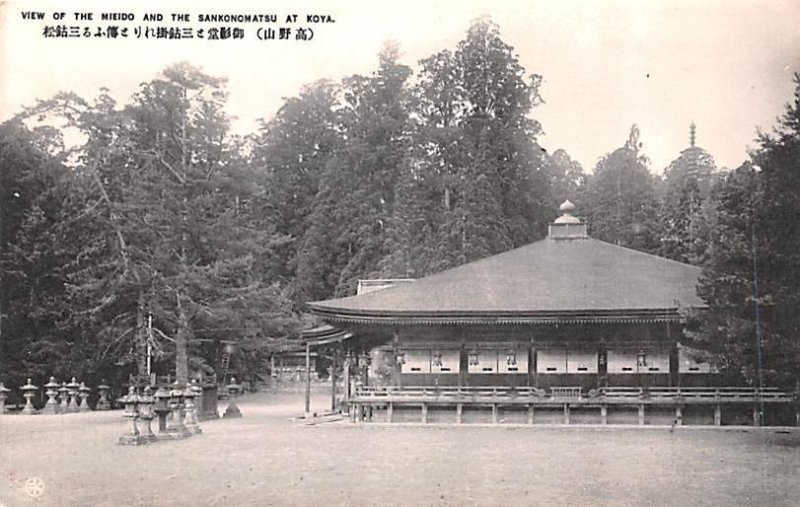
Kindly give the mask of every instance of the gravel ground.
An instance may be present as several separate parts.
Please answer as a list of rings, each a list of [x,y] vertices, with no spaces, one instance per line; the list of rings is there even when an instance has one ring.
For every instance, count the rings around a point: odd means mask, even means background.
[[[800,505],[800,433],[765,429],[757,431],[700,429],[622,428],[447,426],[353,425],[343,422],[307,426],[289,420],[302,411],[302,393],[263,393],[243,398],[240,404],[245,418],[203,422],[204,434],[181,441],[160,442],[139,448],[115,445],[125,426],[120,411],[50,416],[0,416],[0,506],[52,506],[347,505],[555,505]],[[45,491],[37,499],[25,493],[25,483],[32,477],[40,478]],[[323,408],[329,398],[321,389],[311,404]]]

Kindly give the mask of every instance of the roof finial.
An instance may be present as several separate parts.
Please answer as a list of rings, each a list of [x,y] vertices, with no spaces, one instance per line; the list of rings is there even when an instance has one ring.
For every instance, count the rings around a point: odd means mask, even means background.
[[[569,200],[565,200],[559,207],[559,211],[561,212],[561,216],[555,220],[555,223],[580,223],[580,220],[570,214],[575,210],[575,205],[571,202]]]
[[[587,228],[585,223],[582,223],[580,219],[571,214],[576,208],[574,204],[567,199],[559,207],[560,217],[556,218],[550,225],[548,231],[548,238],[553,239],[583,239],[587,238]]]
[[[696,134],[696,126],[693,120],[690,126],[690,146],[693,147],[695,146]]]

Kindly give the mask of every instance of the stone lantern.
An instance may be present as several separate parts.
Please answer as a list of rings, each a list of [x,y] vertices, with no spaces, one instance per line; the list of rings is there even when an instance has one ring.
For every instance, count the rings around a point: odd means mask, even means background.
[[[194,402],[195,406],[195,411],[197,415],[197,420],[198,422],[204,419],[205,413],[205,408],[204,404],[205,398],[202,385],[198,381],[198,379],[193,379],[190,387],[195,394]]]
[[[242,416],[241,412],[237,405],[235,400],[241,388],[236,382],[236,378],[232,376],[230,384],[228,384],[227,388],[229,395],[229,404],[224,414],[223,413],[223,418],[241,418]]]
[[[170,401],[173,414],[171,423],[167,429],[171,437],[179,439],[188,437],[192,435],[187,429],[184,423],[184,389],[181,389],[179,384],[176,381],[174,389],[170,391],[171,399]]]
[[[80,403],[78,408],[80,412],[89,412],[91,409],[88,403],[88,399],[91,388],[87,387],[84,382],[81,382],[78,389],[80,394],[79,393],[80,399]]]
[[[122,397],[119,401],[124,404],[125,410],[123,417],[128,420],[127,427],[127,432],[119,438],[118,444],[122,445],[140,445],[145,442],[141,437],[136,425],[136,420],[138,417],[138,404],[139,398],[136,393],[134,387],[130,386],[127,395]]]
[[[63,414],[68,412],[67,407],[68,407],[69,389],[66,383],[62,382],[60,387],[57,390],[59,394],[59,412]]]
[[[72,377],[71,382],[66,385],[69,390],[69,398],[67,406],[66,411],[71,413],[79,411],[78,400],[78,391],[79,385],[77,382],[75,377]]]
[[[6,409],[5,405],[8,394],[11,390],[5,387],[1,381],[0,383],[0,415],[4,414],[6,413]]]
[[[158,418],[158,439],[169,439],[171,437],[167,430],[167,415],[171,412],[170,403],[170,391],[159,386],[154,396],[154,410]]]
[[[96,405],[96,410],[110,410],[111,406],[108,397],[110,386],[106,385],[104,379],[101,384],[97,388],[99,392],[99,398]]]
[[[27,384],[21,387],[26,402],[25,406],[21,412],[21,414],[30,415],[38,413],[32,404],[32,400],[35,395],[35,393],[38,389],[38,387],[33,385],[30,378],[27,379]]]
[[[41,413],[46,414],[55,414],[59,413],[59,406],[56,397],[58,394],[58,389],[60,385],[56,382],[54,377],[51,376],[48,383],[43,387],[47,388],[46,393],[48,399],[46,403],[41,412]]]
[[[198,434],[203,432],[198,423],[196,406],[195,402],[196,394],[191,385],[184,390],[185,406],[185,415],[184,422],[188,431],[193,434]]]
[[[144,442],[151,442],[157,439],[151,428],[151,423],[155,415],[154,410],[154,406],[155,400],[152,394],[152,390],[150,386],[146,386],[143,394],[139,398],[139,418],[144,422],[141,437]]]

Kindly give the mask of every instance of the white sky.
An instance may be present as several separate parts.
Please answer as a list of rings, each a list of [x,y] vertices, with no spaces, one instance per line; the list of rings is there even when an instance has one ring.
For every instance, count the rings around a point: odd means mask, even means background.
[[[577,1],[421,0],[382,2],[363,0],[246,2],[241,0],[178,2],[73,1],[52,3],[15,0],[0,6],[0,119],[5,119],[27,105],[65,89],[91,99],[103,85],[120,101],[126,101],[140,83],[149,80],[169,64],[186,59],[211,74],[229,78],[229,113],[237,118],[234,129],[240,133],[255,131],[256,119],[272,117],[284,97],[296,95],[302,85],[323,78],[338,80],[353,73],[369,74],[377,67],[377,54],[387,38],[400,42],[404,63],[411,65],[441,49],[451,49],[463,38],[471,20],[487,13],[499,25],[503,39],[515,48],[526,71],[544,76],[542,94],[547,103],[532,111],[546,131],[540,141],[550,152],[562,147],[590,171],[601,156],[624,144],[632,122],[640,126],[645,154],[652,160],[651,170],[658,173],[688,145],[688,125],[693,119],[698,125],[698,144],[708,150],[721,166],[733,168],[745,160],[747,145],[753,146],[757,126],[771,130],[793,92],[792,73],[800,71],[800,0]],[[77,10],[99,12],[133,12],[137,19],[127,27],[142,26],[142,15],[146,12],[192,12],[192,23],[183,24],[166,21],[151,26],[219,26],[197,23],[198,13],[277,13],[281,27],[286,14],[332,14],[335,24],[315,25],[314,41],[258,41],[253,35],[259,24],[245,24],[246,40],[165,40],[47,39],[41,36],[44,25],[53,25],[52,12],[67,11],[66,25],[124,25],[116,22],[76,23],[70,13]],[[22,10],[40,10],[47,14],[47,21],[22,21]]]

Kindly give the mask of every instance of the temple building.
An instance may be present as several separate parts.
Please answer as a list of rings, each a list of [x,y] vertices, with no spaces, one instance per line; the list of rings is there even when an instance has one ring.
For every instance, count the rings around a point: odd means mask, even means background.
[[[308,303],[310,310],[329,325],[346,333],[356,382],[348,382],[347,404],[354,407],[353,419],[384,417],[390,421],[406,420],[467,422],[487,419],[496,422],[627,422],[643,424],[681,424],[684,420],[720,424],[758,424],[782,418],[793,399],[790,394],[719,385],[720,377],[700,352],[681,346],[686,311],[705,307],[695,290],[701,270],[693,266],[593,239],[587,235],[587,225],[573,215],[574,206],[567,200],[560,208],[561,216],[550,225],[547,238],[516,249],[412,281],[408,280],[371,281],[355,296]]]

